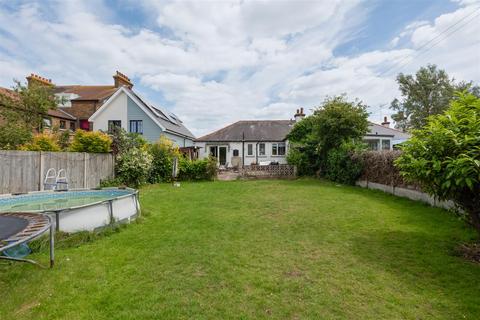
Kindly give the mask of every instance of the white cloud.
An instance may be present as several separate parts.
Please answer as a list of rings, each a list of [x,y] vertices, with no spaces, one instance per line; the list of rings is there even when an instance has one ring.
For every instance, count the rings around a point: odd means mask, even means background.
[[[150,21],[154,21],[160,29],[172,31],[167,34],[154,28],[135,29],[125,24],[114,24],[113,12],[100,0],[93,2],[60,1],[50,4],[46,10],[44,4],[23,4],[13,11],[0,9],[0,85],[9,86],[13,77],[20,78],[31,72],[37,72],[59,83],[105,83],[116,69],[140,80],[140,84],[161,92],[165,98],[173,103],[172,108],[196,134],[203,134],[240,119],[290,118],[297,107],[302,106],[307,110],[319,104],[325,96],[346,92],[357,96],[372,107],[372,119],[379,121],[390,110],[386,107],[397,93],[397,86],[394,79],[397,72],[413,72],[420,66],[429,62],[436,63],[457,78],[479,81],[479,20],[473,21],[460,32],[440,43],[427,54],[416,57],[418,48],[467,14],[473,12],[479,5],[461,2],[459,10],[439,16],[433,21],[410,21],[402,31],[392,39],[390,46],[355,56],[334,56],[334,48],[354,37],[368,18],[368,10],[363,3],[356,1],[321,1],[272,2],[262,1],[195,2],[169,2],[145,1],[140,4]],[[382,74],[386,69],[407,63],[404,68]],[[123,0],[131,5],[135,1]]]

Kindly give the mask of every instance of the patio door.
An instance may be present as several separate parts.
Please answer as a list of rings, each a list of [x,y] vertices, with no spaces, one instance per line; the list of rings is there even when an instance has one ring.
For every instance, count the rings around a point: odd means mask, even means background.
[[[210,156],[218,159],[217,148],[217,146],[210,146],[210,150],[209,154]]]
[[[226,165],[227,153],[227,147],[221,146],[219,148],[219,164],[222,165]]]

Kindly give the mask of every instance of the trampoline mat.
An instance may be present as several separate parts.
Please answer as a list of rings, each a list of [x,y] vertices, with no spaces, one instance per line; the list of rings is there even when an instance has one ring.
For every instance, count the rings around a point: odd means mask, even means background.
[[[28,225],[28,220],[23,218],[7,216],[0,216],[0,240],[3,240],[8,238],[16,234],[25,229]]]

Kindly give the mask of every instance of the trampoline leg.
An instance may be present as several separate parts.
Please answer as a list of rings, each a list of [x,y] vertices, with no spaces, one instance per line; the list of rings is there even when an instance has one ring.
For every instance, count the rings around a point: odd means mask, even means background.
[[[53,268],[54,264],[54,239],[55,229],[52,223],[50,226],[50,230],[49,234],[50,238],[50,247],[49,245],[50,253],[50,268]]]
[[[0,259],[19,262],[24,262],[28,263],[33,264],[42,268],[46,269],[46,267],[39,263],[33,260],[27,259],[16,258],[3,256],[0,256]]]

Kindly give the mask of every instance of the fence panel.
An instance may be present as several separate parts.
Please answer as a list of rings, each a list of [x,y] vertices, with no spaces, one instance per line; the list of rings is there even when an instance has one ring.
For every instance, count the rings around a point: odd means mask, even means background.
[[[297,173],[296,172],[296,167],[292,165],[282,164],[277,165],[252,165],[248,166],[243,169],[243,175],[247,177],[270,178],[285,178],[287,179],[292,178],[296,178]]]
[[[70,152],[50,152],[22,151],[0,150],[0,194],[7,193],[21,193],[25,192],[43,190],[43,181],[49,168],[54,168],[57,172],[61,169],[65,169],[69,185],[69,188],[91,188],[99,186],[100,180],[114,177],[114,163],[112,154],[104,153],[93,154]]]

